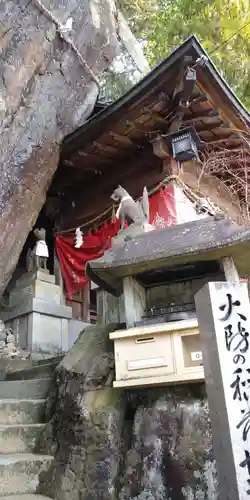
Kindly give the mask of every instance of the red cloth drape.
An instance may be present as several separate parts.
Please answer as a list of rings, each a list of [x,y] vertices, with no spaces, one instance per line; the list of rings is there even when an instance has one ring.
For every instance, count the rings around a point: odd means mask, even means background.
[[[170,185],[165,188],[160,190],[154,195],[150,199],[150,223],[157,228],[162,228],[171,226],[176,224],[176,210],[175,193],[175,189],[173,185]]]
[[[78,249],[74,247],[74,234],[62,236],[56,235],[56,249],[66,287],[67,294],[69,298],[86,284],[88,280],[84,271],[86,263],[90,260],[96,259],[102,256],[105,250],[109,248],[111,244],[111,238],[116,235],[120,227],[118,220],[113,223],[104,222],[103,226],[98,231],[93,234],[88,234],[83,237],[83,245]],[[150,223],[157,228],[166,227],[176,224],[176,211],[174,191],[174,186],[170,185],[162,189],[150,197]]]

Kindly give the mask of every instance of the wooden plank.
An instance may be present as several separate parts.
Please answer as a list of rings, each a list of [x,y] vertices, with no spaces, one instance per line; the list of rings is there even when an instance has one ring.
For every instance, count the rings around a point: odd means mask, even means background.
[[[202,93],[192,99],[191,100],[191,105],[194,104],[198,104],[204,102],[206,102],[208,99],[207,95]]]
[[[96,155],[96,157],[92,156],[92,158],[88,158],[80,156],[74,156],[72,162],[73,160],[73,163],[71,169],[71,173],[73,173],[72,170],[80,170],[87,173],[91,172],[92,173],[94,172],[96,168],[99,169],[105,168],[105,166],[109,166],[109,163],[102,161],[104,162],[98,162],[98,159]],[[67,175],[68,176],[69,175],[69,171],[68,170]],[[95,164],[97,164],[96,166],[95,168]]]
[[[218,132],[218,126],[221,124],[217,122],[219,121],[215,122],[217,123],[209,123],[211,124],[204,123],[196,124],[195,128],[197,133],[206,132],[212,131],[214,135],[214,133]]]
[[[117,157],[120,153],[121,151],[114,145],[109,145],[104,142],[102,142],[94,141],[93,144],[94,148],[98,149],[96,150],[102,153],[110,153],[114,156]]]
[[[106,291],[102,289],[98,289],[96,293],[97,293],[97,316],[96,320],[98,324],[120,323],[125,321],[124,312],[123,297],[115,297]]]
[[[83,291],[83,320],[87,322],[90,322],[90,284],[89,282],[84,286]]]
[[[186,79],[186,71],[193,74],[196,78],[196,73],[195,69],[187,69],[188,65],[190,61],[190,58],[184,57],[183,63],[182,63],[176,83],[175,89],[172,97],[173,105],[175,102],[176,110],[174,116],[171,120],[169,128],[169,133],[173,133],[179,130],[181,126],[185,113],[188,108],[188,103],[194,89],[194,81],[191,79]]]
[[[125,136],[119,134],[115,132],[109,132],[109,134],[114,140],[120,144],[121,143],[125,146],[129,146],[127,147],[133,146],[133,141],[125,135]]]
[[[221,261],[226,280],[226,281],[233,282],[239,284],[240,282],[240,280],[238,272],[233,259],[232,257],[224,257]]]
[[[81,161],[83,165],[84,163],[82,162],[86,162],[89,164],[93,165],[96,163],[102,165],[103,165],[107,164],[107,160],[106,160],[99,155],[101,154],[96,154],[87,152],[80,150],[78,152],[73,154],[70,161],[74,164],[79,161],[80,163]],[[94,170],[94,169],[95,168],[91,169]]]
[[[184,117],[183,122],[186,124],[194,124],[205,118],[219,117],[219,113],[215,110],[211,109],[207,110],[206,110],[194,113],[190,117],[186,118],[184,114]]]
[[[213,133],[216,135],[220,138],[226,137],[224,138],[226,138],[232,135],[232,130],[230,128],[223,126],[224,127],[219,127],[218,125],[214,128]],[[233,136],[236,137],[237,139],[237,136]]]
[[[145,288],[135,280],[131,277],[125,277],[123,281],[124,298],[125,310],[125,315],[127,328],[131,328],[134,327],[136,322],[142,319],[143,312],[146,307],[146,295]]]
[[[220,109],[226,119],[232,124],[233,128],[243,130],[247,130],[246,124],[242,122],[238,113],[233,112],[233,110],[229,107],[227,99],[222,99],[218,92],[213,84],[213,81],[205,80],[203,84],[202,79],[202,72],[198,72],[199,87],[202,91],[207,94],[210,101],[216,109],[220,108]]]
[[[206,100],[206,101],[195,102],[191,103],[191,106],[190,106],[193,112],[198,114],[206,111],[208,112],[212,109],[217,109],[208,101],[210,100]]]
[[[239,139],[234,135],[232,134],[227,137],[221,138],[217,138],[214,136],[215,137],[210,139],[212,140],[206,140],[207,145],[211,145],[224,143],[226,144],[229,142],[234,142],[238,144],[240,144],[240,139]]]

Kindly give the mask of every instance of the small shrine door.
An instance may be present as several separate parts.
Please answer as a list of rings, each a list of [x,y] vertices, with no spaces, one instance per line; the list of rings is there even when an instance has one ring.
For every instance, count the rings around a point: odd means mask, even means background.
[[[91,289],[90,284],[88,284],[77,292],[77,293],[73,295],[72,299],[66,299],[66,304],[72,307],[72,318],[77,319],[94,324],[96,323],[96,289]]]
[[[90,295],[89,284],[80,289],[77,293],[73,295],[71,300],[67,298],[66,301],[67,305],[71,306],[72,308],[72,318],[88,322],[90,321]]]

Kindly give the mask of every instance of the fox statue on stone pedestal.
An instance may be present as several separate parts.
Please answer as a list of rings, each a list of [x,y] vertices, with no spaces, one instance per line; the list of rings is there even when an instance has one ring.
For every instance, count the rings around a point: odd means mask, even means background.
[[[34,234],[37,240],[34,248],[28,250],[26,258],[26,263],[27,271],[35,271],[41,269],[47,272],[47,260],[49,256],[48,248],[45,240],[46,236],[46,232],[44,228],[36,229],[34,230]]]
[[[144,187],[143,194],[141,201],[135,202],[129,194],[123,187],[119,185],[115,190],[110,198],[116,202],[119,202],[119,206],[115,216],[119,219],[121,226],[122,230],[125,226],[125,222],[129,225],[134,223],[149,224],[149,201],[147,189],[148,188]]]

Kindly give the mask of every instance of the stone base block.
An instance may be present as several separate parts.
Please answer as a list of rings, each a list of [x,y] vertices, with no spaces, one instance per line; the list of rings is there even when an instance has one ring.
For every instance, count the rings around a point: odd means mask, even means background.
[[[28,325],[30,325],[27,348],[29,351],[45,353],[56,355],[66,351],[68,347],[68,319],[64,318],[48,316],[40,313],[32,313],[28,319]]]
[[[29,297],[22,304],[3,314],[6,326],[12,328],[16,341],[21,348],[33,352],[55,355],[68,351],[69,341],[69,321],[72,316],[72,311],[71,307],[56,304],[52,302],[48,302],[42,300]]]
[[[34,298],[41,299],[47,301],[52,302],[59,305],[61,301],[61,287],[55,284],[55,276],[47,274],[43,271],[40,270],[35,273],[27,273],[22,276],[16,283],[14,288],[10,294],[9,301],[10,305],[21,303],[26,297],[31,296]]]
[[[60,304],[61,300],[61,290],[60,286],[50,283],[36,279],[34,285],[34,296],[35,298],[40,299],[47,301],[52,301],[53,303]]]
[[[43,270],[37,271],[23,274],[16,282],[15,287],[11,290],[9,298],[9,304],[3,313],[3,320],[6,326],[12,329],[15,337],[15,341],[21,349],[31,352],[55,356],[68,350],[69,343],[69,321],[72,317],[72,308],[61,304],[61,287],[55,284],[55,276],[48,273]]]

